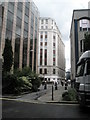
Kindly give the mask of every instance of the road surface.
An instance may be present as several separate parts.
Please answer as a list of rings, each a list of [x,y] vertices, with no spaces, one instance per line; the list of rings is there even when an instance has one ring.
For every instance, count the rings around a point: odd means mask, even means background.
[[[2,117],[5,118],[85,118],[86,120],[90,118],[90,108],[89,108],[85,110],[80,110],[79,106],[78,105],[59,104],[45,104],[47,103],[41,104],[40,102],[40,104],[25,102],[18,101],[12,100],[3,100],[2,103]]]

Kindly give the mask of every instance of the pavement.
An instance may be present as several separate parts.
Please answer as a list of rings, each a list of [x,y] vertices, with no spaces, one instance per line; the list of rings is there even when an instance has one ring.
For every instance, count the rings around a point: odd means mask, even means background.
[[[62,93],[66,91],[72,86],[68,85],[67,90],[65,90],[65,86],[61,86],[61,84],[58,84],[57,86],[57,90],[55,90],[55,86],[53,84],[53,94],[52,91],[52,85],[47,85],[47,89],[44,89],[44,87],[42,84],[39,89],[40,89],[40,91],[31,93],[24,94],[19,96],[6,96],[8,95],[4,96],[3,95],[3,99],[7,98],[8,99],[18,100],[21,101],[35,103],[72,103],[70,104],[75,103],[76,105],[77,101],[63,101],[62,98]]]
[[[55,86],[53,84],[53,93],[52,92],[52,85],[49,87],[51,87],[50,91],[46,94],[38,98],[39,101],[44,102],[58,102],[62,101],[62,93],[66,91],[65,90],[64,86],[62,86],[59,84],[58,83],[57,90],[55,90]],[[52,93],[53,95],[52,97]]]
[[[68,85],[67,90],[65,90],[65,86],[63,86],[60,84],[58,84],[58,88],[56,91],[54,85],[53,87],[53,97],[52,94],[52,86],[50,86],[51,88],[49,92],[46,93],[48,94],[44,94],[44,95],[39,97],[38,100],[39,102],[46,103],[61,103],[72,104],[76,104],[79,102],[75,101],[63,101],[62,96],[63,93],[67,91],[68,91],[69,88],[71,88],[71,85]]]

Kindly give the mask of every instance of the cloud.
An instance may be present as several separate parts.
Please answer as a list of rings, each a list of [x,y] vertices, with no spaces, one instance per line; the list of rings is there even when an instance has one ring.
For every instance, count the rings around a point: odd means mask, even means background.
[[[73,10],[78,9],[87,9],[88,7],[88,1],[90,0],[77,0],[79,1],[75,0],[34,0],[35,3],[39,10],[41,18],[42,17],[49,17],[54,19],[62,35],[62,39],[65,45],[65,51],[66,65],[66,69],[69,69],[70,67],[70,37],[69,39],[70,34],[71,22],[72,18]]]
[[[65,52],[66,64],[66,70],[70,69],[71,65],[70,64],[70,41],[65,41]]]

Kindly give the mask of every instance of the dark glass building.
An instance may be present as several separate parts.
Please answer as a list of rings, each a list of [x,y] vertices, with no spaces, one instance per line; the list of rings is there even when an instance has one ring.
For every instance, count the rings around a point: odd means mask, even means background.
[[[3,54],[3,52],[5,44],[5,39],[7,39],[7,38],[11,41],[12,45],[13,55],[14,59],[14,63],[13,67],[14,69],[21,68],[21,69],[26,66],[30,67],[32,70],[37,72],[37,52],[38,34],[39,18],[39,14],[38,10],[33,1],[23,0],[23,2],[19,2],[19,0],[15,0],[15,2],[5,2],[1,3],[0,8],[0,15],[3,17],[0,17],[0,25],[2,22],[2,27],[0,27],[1,32],[0,37],[0,46]]]

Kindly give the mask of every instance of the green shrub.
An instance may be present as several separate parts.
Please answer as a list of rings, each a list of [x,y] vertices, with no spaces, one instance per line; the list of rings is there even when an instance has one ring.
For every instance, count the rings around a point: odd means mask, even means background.
[[[77,94],[75,89],[73,88],[71,88],[67,91],[69,92],[64,92],[62,95],[63,100],[68,101],[76,101],[77,99]]]
[[[40,88],[41,82],[39,78],[34,78],[36,79],[31,79],[32,87],[33,92],[34,91],[38,91],[39,86]]]
[[[21,69],[14,70],[14,74],[18,76],[16,77],[28,76],[32,73],[31,69],[28,67],[24,67],[21,71]]]
[[[9,74],[4,75],[2,81],[2,93],[5,94],[20,94],[21,92],[30,91],[32,87],[32,85],[28,79],[26,79],[28,78],[24,76],[22,77],[16,77],[16,75],[12,74],[9,73]]]
[[[2,93],[10,93],[8,94],[18,93],[17,89],[16,89],[18,85],[18,83],[16,75],[8,73],[9,74],[4,74],[4,76],[2,78]]]
[[[24,92],[30,90],[31,90],[32,86],[32,85],[28,79],[26,78],[28,77],[23,76],[21,77],[19,77],[18,80],[18,85],[20,88],[22,92]]]
[[[39,75],[35,73],[30,70],[30,68],[26,67],[22,69],[22,71],[19,69],[15,70],[14,73],[15,74],[9,74],[11,73],[5,74],[4,72],[3,78],[3,82],[2,80],[3,86],[3,93],[12,94],[18,94],[22,92],[28,91],[32,91],[30,90],[34,91],[38,91],[38,87],[39,88],[41,84],[41,79],[37,76]]]

